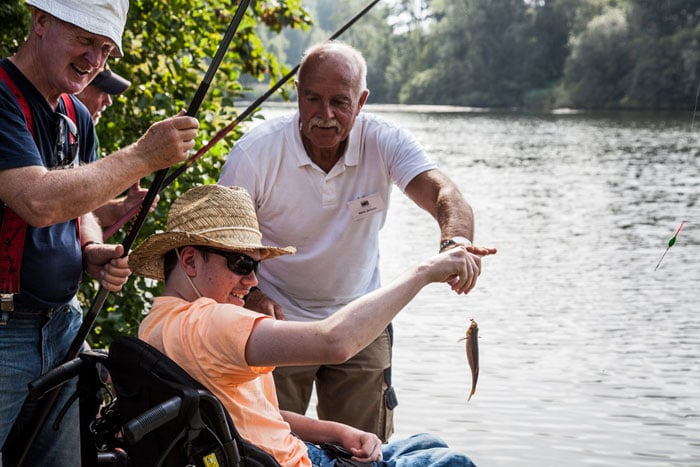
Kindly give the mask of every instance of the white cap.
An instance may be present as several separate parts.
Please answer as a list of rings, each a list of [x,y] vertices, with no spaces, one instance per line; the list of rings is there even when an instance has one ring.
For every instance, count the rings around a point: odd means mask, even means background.
[[[27,4],[35,7],[55,17],[89,32],[109,38],[116,44],[117,48],[112,55],[123,56],[122,43],[122,35],[124,30],[129,4],[129,0],[26,0]]]

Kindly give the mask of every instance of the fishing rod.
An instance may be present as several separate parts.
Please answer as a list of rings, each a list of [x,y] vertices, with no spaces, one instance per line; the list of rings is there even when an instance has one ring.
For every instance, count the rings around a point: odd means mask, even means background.
[[[180,166],[172,171],[164,181],[162,185],[162,189],[168,186],[178,177],[194,164],[197,160],[207,152],[243,121],[247,118],[266,100],[296,74],[301,64],[298,64],[279,80],[263,94],[252,103],[229,124],[221,130],[203,147],[194,155],[188,159]],[[333,40],[337,38],[376,5],[381,0],[372,0],[361,10],[330,36],[328,40]],[[105,230],[103,236],[104,240],[108,239],[117,231],[142,208],[143,205],[133,208],[120,218],[111,226]]]
[[[194,117],[197,113],[216,73],[241,22],[250,4],[250,0],[241,0],[239,5],[217,50],[186,112],[187,116]],[[156,172],[154,179],[142,203],[137,217],[122,243],[124,250],[124,256],[127,256],[134,241],[147,216],[150,207],[161,189],[169,169],[165,168]],[[110,291],[101,286],[72,343],[64,360],[65,363],[76,358],[93,326]],[[11,464],[18,466],[22,465],[30,448],[53,408],[59,395],[61,387],[57,387],[47,394],[41,407],[41,411],[16,463]],[[32,392],[32,385],[30,384],[30,397]]]

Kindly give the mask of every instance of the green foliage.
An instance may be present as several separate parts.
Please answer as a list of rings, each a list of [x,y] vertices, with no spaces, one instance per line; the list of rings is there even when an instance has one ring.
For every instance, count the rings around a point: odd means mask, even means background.
[[[559,104],[582,108],[665,109],[673,110],[693,108],[700,75],[700,54],[698,47],[700,39],[700,3],[679,0],[659,2],[647,0],[630,0],[621,8],[604,8],[600,14],[590,20],[584,30],[573,38],[571,52],[566,63]]]
[[[681,109],[689,107],[700,81],[700,26],[697,22],[700,18],[700,4],[677,0],[661,2],[632,1],[628,16],[633,38],[633,66],[626,79],[628,85],[621,106],[642,109]]]
[[[0,28],[0,57],[5,57],[14,54],[27,33],[29,26],[29,9],[23,2],[17,1],[3,1],[0,5],[0,24],[2,24],[2,28]]]
[[[629,30],[624,12],[620,10],[611,10],[595,18],[590,22],[586,31],[578,37],[574,44],[572,54],[566,65],[564,86],[568,91],[568,104],[573,107],[594,108],[615,107],[624,96],[625,87],[619,78],[627,75],[632,66]]]
[[[546,109],[556,106],[573,106],[584,108],[691,109],[700,77],[697,28],[700,17],[700,4],[694,0],[513,0],[437,0],[427,1],[397,0],[379,5],[344,35],[343,39],[363,51],[368,63],[368,81],[371,91],[370,102],[396,102],[408,104],[440,104],[493,107]],[[318,27],[330,33],[346,18],[366,4],[360,0],[340,3],[329,0],[309,0],[310,9],[317,13]],[[290,38],[288,50],[298,50],[296,39]],[[607,23],[613,29],[604,30]]]

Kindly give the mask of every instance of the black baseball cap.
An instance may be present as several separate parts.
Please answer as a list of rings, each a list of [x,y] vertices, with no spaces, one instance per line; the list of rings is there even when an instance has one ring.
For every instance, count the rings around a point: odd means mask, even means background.
[[[102,91],[112,95],[120,94],[127,90],[131,84],[130,81],[108,69],[105,69],[98,74],[91,82],[90,84],[95,86]]]

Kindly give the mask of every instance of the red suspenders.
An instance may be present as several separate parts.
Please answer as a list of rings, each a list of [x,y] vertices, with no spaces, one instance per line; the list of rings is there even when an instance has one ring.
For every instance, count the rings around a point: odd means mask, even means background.
[[[0,312],[14,311],[14,295],[20,292],[20,286],[19,282],[20,276],[21,261],[26,237],[27,223],[16,214],[10,207],[5,204],[0,224]],[[22,110],[25,117],[27,127],[34,138],[35,131],[31,113],[28,103],[17,86],[4,69],[0,66],[0,79],[6,83],[15,97]],[[74,122],[77,122],[75,109],[72,100],[66,93],[61,96],[69,118]]]

